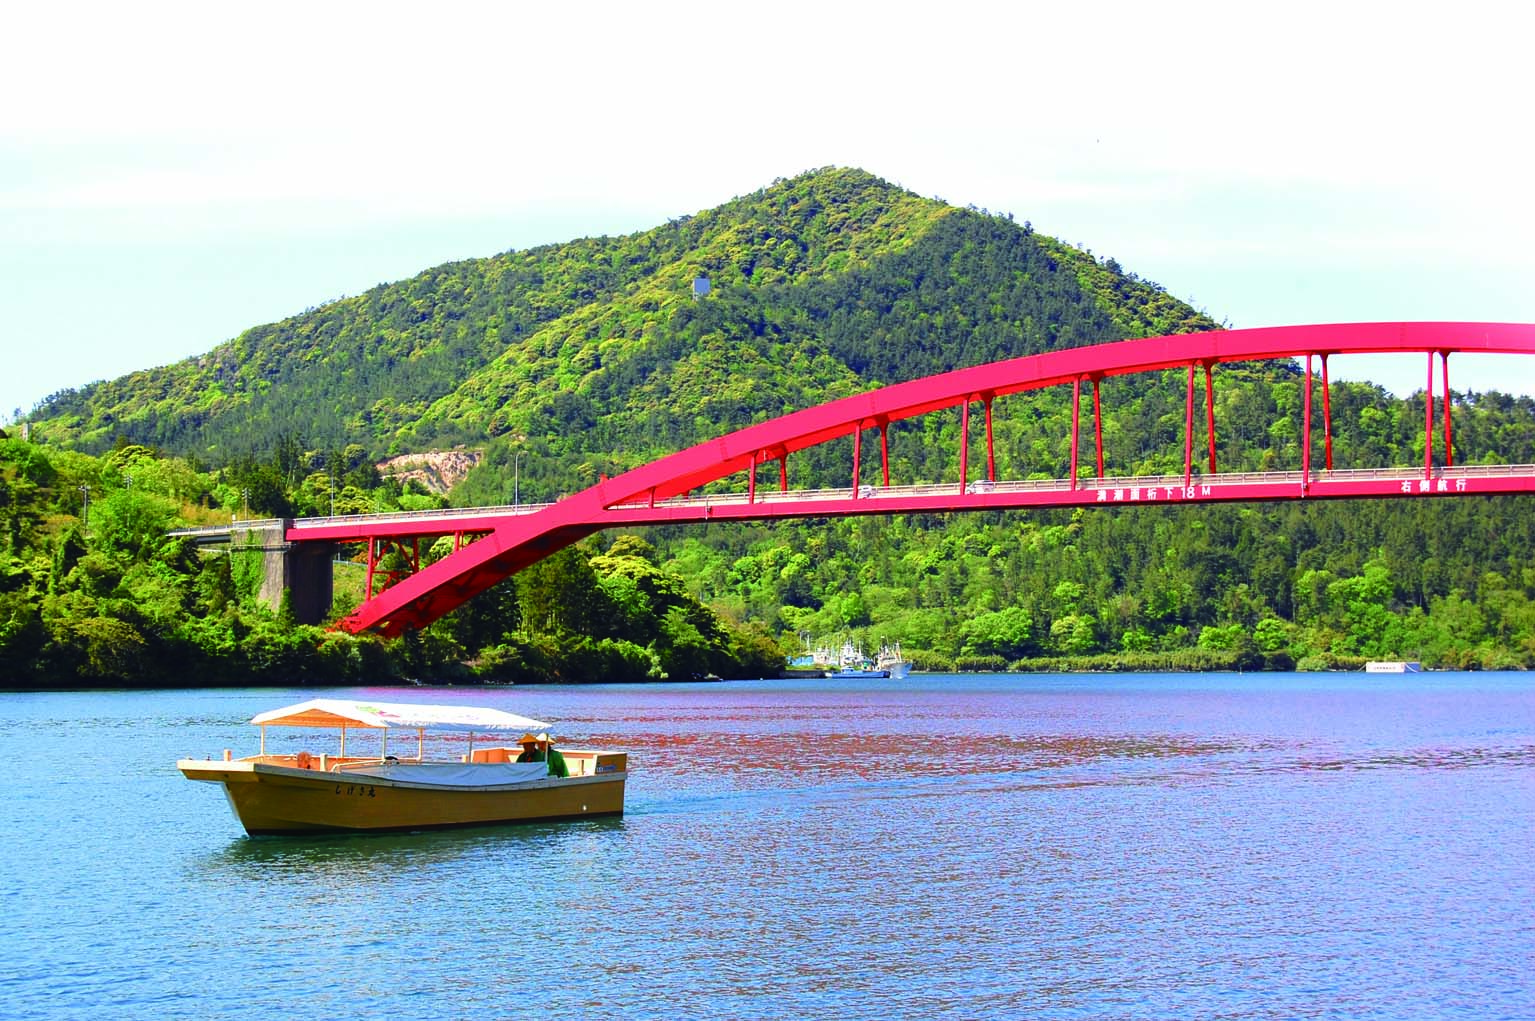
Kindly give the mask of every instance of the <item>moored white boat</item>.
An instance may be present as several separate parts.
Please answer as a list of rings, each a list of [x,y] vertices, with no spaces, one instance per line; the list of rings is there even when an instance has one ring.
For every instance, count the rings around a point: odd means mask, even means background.
[[[860,666],[849,666],[828,670],[824,676],[828,679],[886,679],[890,677],[889,671]]]
[[[890,676],[889,671],[876,668],[873,662],[864,653],[861,645],[845,639],[834,665],[829,668],[825,676],[829,679],[884,679]]]
[[[547,735],[550,724],[489,708],[394,704],[330,699],[318,699],[255,716],[250,722],[262,729],[259,754],[234,760],[226,750],[223,760],[182,759],[176,765],[187,778],[222,784],[232,811],[252,836],[325,832],[411,830],[622,814],[628,760],[625,752],[556,748]],[[267,726],[323,728],[341,732],[338,753],[266,753]],[[467,751],[459,757],[426,758],[426,734],[468,735]],[[347,730],[379,733],[377,755],[347,755]],[[387,743],[391,731],[415,732],[415,755],[391,753]],[[511,744],[474,748],[477,734],[522,734]]]
[[[898,645],[882,644],[877,654],[871,657],[864,652],[861,644],[845,639],[838,651],[826,645],[818,646],[813,654],[809,654],[798,661],[791,661],[791,666],[806,662],[825,671],[824,676],[829,679],[901,679],[907,677],[912,666],[902,656]]]
[[[889,678],[897,680],[906,678],[910,674],[911,666],[909,661],[904,660],[898,643],[893,646],[887,643],[882,645],[874,660],[875,669],[884,671]]]

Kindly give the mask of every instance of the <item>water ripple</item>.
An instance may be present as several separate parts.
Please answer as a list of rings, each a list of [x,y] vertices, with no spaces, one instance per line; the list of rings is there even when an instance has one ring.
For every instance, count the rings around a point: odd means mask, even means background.
[[[621,819],[369,837],[251,840],[241,836],[215,788],[183,782],[172,760],[248,744],[251,714],[316,692],[93,693],[15,697],[0,714],[10,782],[0,787],[0,815],[12,822],[0,875],[0,997],[7,1019],[285,1017],[296,1011],[353,1018],[499,1017],[535,1011],[578,1017],[827,1018],[1466,1018],[1535,1016],[1528,966],[1535,953],[1530,833],[1535,832],[1535,698],[1514,679],[1438,678],[1388,691],[1350,679],[916,679],[896,687],[777,683],[431,693],[558,721],[569,740],[630,750],[629,812]]]

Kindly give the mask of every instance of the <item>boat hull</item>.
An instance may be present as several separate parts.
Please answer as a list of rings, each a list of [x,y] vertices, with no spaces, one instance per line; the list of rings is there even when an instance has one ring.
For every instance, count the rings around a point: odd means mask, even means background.
[[[1389,673],[1394,674],[1413,673],[1422,672],[1421,662],[1413,661],[1371,661],[1366,663],[1366,673]]]
[[[177,767],[190,779],[221,783],[235,817],[251,836],[339,832],[407,831],[617,815],[622,814],[626,772],[564,778],[552,777],[522,783],[484,787],[449,786],[341,772],[326,772],[249,762],[181,760]]]

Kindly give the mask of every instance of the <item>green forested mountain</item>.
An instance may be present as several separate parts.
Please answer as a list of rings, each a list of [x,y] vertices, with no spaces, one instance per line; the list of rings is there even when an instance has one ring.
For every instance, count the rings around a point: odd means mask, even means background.
[[[310,514],[431,505],[436,498],[381,481],[371,462],[388,454],[469,445],[485,456],[446,499],[465,505],[547,500],[696,441],[859,390],[996,359],[1106,340],[1214,328],[1211,319],[1119,267],[1002,217],[922,199],[857,170],[826,169],[783,181],[722,206],[629,237],[589,239],[451,264],[250,331],[199,358],[55,396],[29,417],[35,443],[10,446],[3,508],[13,523],[0,588],[0,652],[31,647],[54,675],[97,676],[77,664],[113,659],[79,652],[76,620],[119,621],[167,657],[193,646],[233,678],[276,676],[285,661],[240,659],[253,636],[282,634],[300,650],[319,640],[266,618],[192,552],[150,541],[144,523],[231,513]],[[482,677],[644,677],[762,663],[761,638],[846,631],[900,641],[927,666],[991,667],[1073,663],[1193,666],[1320,665],[1405,656],[1448,665],[1535,665],[1535,516],[1524,498],[1479,501],[1175,508],[883,518],[652,530],[644,541],[603,535],[388,651],[326,638],[327,670],[356,669],[364,648],[403,671],[431,671],[472,660]],[[1300,467],[1300,371],[1290,363],[1220,366],[1214,380],[1221,468],[1275,471]],[[1108,472],[1121,475],[1182,472],[1183,379],[1180,372],[1108,380],[1103,387]],[[1340,468],[1423,463],[1423,396],[1398,400],[1370,385],[1334,383],[1331,393]],[[1001,478],[1062,477],[1068,469],[1070,408],[1065,387],[998,400],[995,438]],[[1535,462],[1535,402],[1492,394],[1455,395],[1456,462]],[[891,428],[892,477],[907,484],[957,476],[959,417],[937,414]],[[847,485],[851,444],[826,444],[790,459],[792,486]],[[154,461],[180,480],[145,512],[151,490],[121,485],[117,461],[155,459],[137,444],[189,459]],[[84,533],[80,485],[123,503],[114,509],[142,527]],[[157,577],[172,589],[158,622],[134,614]],[[166,623],[203,612],[206,589],[229,631]],[[41,457],[64,484],[28,482]],[[90,623],[98,648],[122,628]]]
[[[578,431],[592,439],[584,453],[642,457],[857,389],[1002,357],[1149,333],[1208,328],[1214,324],[1156,288],[1010,221],[916,197],[858,170],[824,170],[788,180],[715,209],[628,237],[589,239],[451,264],[247,332],[199,358],[56,395],[30,416],[53,441],[99,453],[120,438],[216,462],[268,447],[297,421],[313,445],[361,444],[374,454],[513,436],[561,441]],[[690,286],[699,274],[712,281],[708,299],[694,302]]]

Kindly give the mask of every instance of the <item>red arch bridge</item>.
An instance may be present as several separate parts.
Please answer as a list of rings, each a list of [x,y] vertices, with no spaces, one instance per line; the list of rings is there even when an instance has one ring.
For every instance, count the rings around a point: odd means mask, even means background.
[[[505,578],[592,533],[614,527],[717,521],[1019,508],[1358,498],[1408,499],[1535,492],[1535,465],[1454,465],[1448,356],[1459,353],[1535,354],[1535,324],[1400,322],[1259,328],[1156,337],[1063,350],[976,366],[860,393],[732,432],[608,479],[552,504],[242,523],[235,530],[268,528],[268,549],[326,564],[335,543],[367,543],[367,598],[339,626],[391,636],[424,626]],[[1333,467],[1328,357],[1402,352],[1426,354],[1425,454],[1422,467],[1357,470]],[[1287,472],[1221,473],[1217,465],[1212,370],[1223,362],[1300,359],[1300,463]],[[1186,368],[1183,473],[1171,476],[1114,477],[1104,474],[1100,382],[1108,377]],[[996,477],[992,427],[993,407],[998,398],[1056,386],[1072,387],[1070,474],[1055,480],[1006,481]],[[891,480],[888,427],[894,422],[935,413],[957,414],[960,430],[957,476],[940,484],[900,485]],[[799,450],[852,437],[848,486],[836,489],[789,490],[787,460]],[[446,536],[454,538],[452,553],[423,565],[421,543]],[[299,616],[317,619],[328,608],[329,573],[322,598]],[[971,465],[969,451],[984,433],[985,463]],[[1080,469],[1079,456],[1090,442],[1095,454],[1091,475]],[[729,491],[698,494],[700,487],[737,477]],[[298,588],[300,572],[285,566],[279,583]],[[1312,461],[1313,437],[1320,433],[1320,464]],[[878,457],[878,483],[866,482]],[[1435,375],[1443,393],[1436,410]]]

